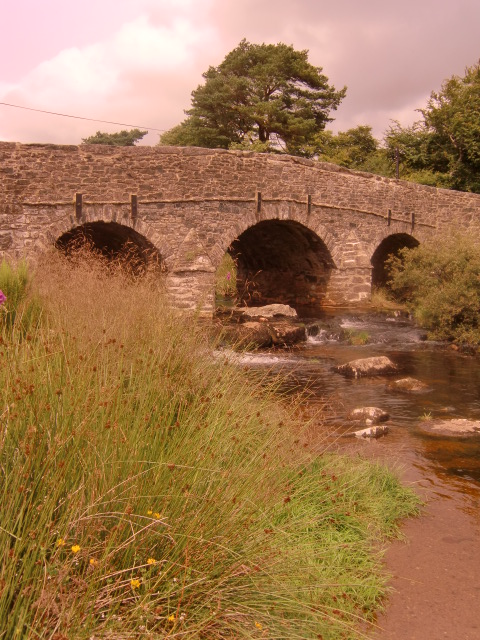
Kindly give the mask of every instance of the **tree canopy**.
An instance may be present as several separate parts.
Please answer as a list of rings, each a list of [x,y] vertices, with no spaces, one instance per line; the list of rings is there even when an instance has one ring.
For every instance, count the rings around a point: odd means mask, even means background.
[[[229,53],[218,67],[210,67],[203,75],[205,82],[192,92],[192,107],[186,111],[187,119],[160,137],[160,144],[192,145],[216,148],[253,148],[257,150],[284,152],[299,155],[311,155],[309,144],[313,136],[323,130],[326,124],[331,121],[330,113],[338,107],[346,92],[346,88],[337,91],[328,81],[321,68],[308,63],[308,50],[297,51],[291,46],[280,43],[273,45],[248,43],[244,38],[234,50]]]
[[[124,130],[114,133],[109,133],[97,131],[95,135],[82,139],[82,144],[98,144],[120,146],[133,146],[146,135],[149,131],[143,131],[137,128],[129,130]]]
[[[455,75],[443,82],[440,92],[432,92],[425,108],[420,110],[423,119],[408,127],[403,127],[397,122],[393,123],[385,136],[385,147],[387,156],[392,160],[396,149],[399,149],[401,165],[401,177],[410,180],[430,185],[480,193],[480,61],[475,65],[466,68],[464,78]]]

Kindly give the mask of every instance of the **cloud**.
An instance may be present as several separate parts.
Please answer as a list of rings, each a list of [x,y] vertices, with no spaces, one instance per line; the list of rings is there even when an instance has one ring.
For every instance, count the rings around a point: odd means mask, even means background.
[[[338,0],[329,4],[307,0],[104,0],[84,0],[80,8],[69,10],[63,0],[45,0],[45,4],[31,1],[30,19],[45,21],[45,29],[28,27],[28,40],[21,41],[19,49],[31,52],[23,61],[22,74],[11,72],[0,78],[0,101],[53,111],[148,127],[169,128],[182,120],[190,102],[191,91],[202,81],[202,73],[211,65],[218,65],[243,37],[252,42],[284,42],[298,49],[308,49],[311,63],[320,66],[335,88],[347,87],[347,95],[334,116],[333,130],[344,130],[361,123],[372,125],[375,135],[381,137],[392,118],[408,124],[419,117],[414,109],[424,107],[431,91],[439,88],[443,80],[455,73],[462,75],[465,67],[478,60],[478,25],[480,21],[480,3],[476,0],[457,0],[454,6],[449,0],[403,0],[401,8],[383,0],[370,0],[361,4],[352,0]],[[0,139],[76,143],[96,130],[116,131],[118,126],[49,116],[0,106]],[[0,59],[8,60],[14,39],[0,40]],[[29,4],[29,0],[18,0],[7,9],[7,18],[16,11],[15,7]],[[10,31],[23,34],[14,24],[20,26],[25,10],[11,24]],[[41,57],[24,71],[27,60],[33,60],[34,52]],[[158,140],[153,132],[144,140],[152,145]]]
[[[201,73],[207,64],[204,60],[207,49],[216,39],[215,29],[206,24],[200,26],[185,16],[166,12],[161,19],[143,14],[125,24],[107,40],[80,48],[74,47],[65,49],[49,60],[42,62],[17,83],[5,85],[0,93],[2,101],[34,108],[107,120],[165,128],[171,127],[183,118],[183,109],[189,106],[191,89],[201,80]],[[46,116],[23,111],[5,113],[3,109],[0,113],[0,134],[2,138],[25,140]],[[93,126],[103,130],[119,130],[107,125],[68,120],[53,128],[47,139],[54,142],[80,142],[80,138],[90,134]],[[191,8],[191,2],[184,0],[183,9]]]

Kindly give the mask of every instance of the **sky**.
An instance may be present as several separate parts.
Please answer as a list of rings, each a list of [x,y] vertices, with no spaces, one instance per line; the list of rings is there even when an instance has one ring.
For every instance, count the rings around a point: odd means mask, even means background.
[[[191,93],[202,81],[202,74],[210,66],[217,66],[244,37],[251,43],[285,43],[299,50],[308,50],[310,63],[320,68],[337,90],[347,86],[347,94],[327,128],[337,132],[361,125],[370,125],[379,140],[395,119],[406,127],[421,117],[417,110],[425,107],[431,92],[440,90],[443,81],[455,74],[460,76],[480,58],[480,0],[237,0],[17,0],[1,0],[0,55],[0,102],[27,108],[22,109],[0,104],[0,141],[75,144],[99,130],[114,133],[131,125],[150,130],[141,144],[156,145],[160,131],[168,129],[185,119],[184,110],[190,107]],[[35,109],[77,116],[73,119],[28,110]],[[102,123],[93,120],[112,121],[120,125]]]

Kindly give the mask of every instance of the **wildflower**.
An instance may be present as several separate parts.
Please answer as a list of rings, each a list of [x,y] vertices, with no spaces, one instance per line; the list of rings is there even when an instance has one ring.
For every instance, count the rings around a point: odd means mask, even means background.
[[[156,560],[153,558],[148,558],[147,560],[147,564],[150,565],[154,565],[156,564]]]
[[[0,305],[2,305],[6,300],[7,299],[5,294],[4,294],[2,290],[0,290]]]
[[[174,621],[175,623],[175,616],[174,614],[170,614],[172,615],[168,616],[168,621],[173,623]]]
[[[71,546],[71,551],[75,554],[79,552],[81,548],[78,544]]]
[[[134,590],[139,588],[141,583],[139,579],[131,579],[130,584],[132,589]]]
[[[90,566],[94,567],[95,566],[99,563],[98,562],[95,558],[90,558],[89,562]]]
[[[57,546],[60,547],[65,546],[65,544],[66,544],[64,539],[63,538],[59,538],[57,542]]]
[[[161,518],[161,514],[157,512],[156,512],[153,514],[156,519],[160,519]]]
[[[231,274],[229,271],[226,276],[226,279],[229,280],[231,279]]]
[[[260,630],[263,628],[261,623],[260,623],[256,621],[255,620],[255,624],[254,622],[256,628]]]
[[[147,515],[152,515],[153,513],[153,511],[152,510],[148,510],[147,513]]]

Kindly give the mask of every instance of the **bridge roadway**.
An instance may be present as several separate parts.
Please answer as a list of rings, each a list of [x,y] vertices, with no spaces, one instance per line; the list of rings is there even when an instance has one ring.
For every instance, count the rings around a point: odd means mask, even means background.
[[[120,147],[93,145],[67,146],[0,142],[0,257],[35,259],[51,246],[65,248],[82,233],[105,253],[118,254],[127,245],[140,256],[146,252],[155,255],[165,269],[167,290],[175,306],[211,315],[214,309],[215,272],[228,250],[237,262],[239,287],[251,304],[279,301],[296,306],[320,307],[327,304],[353,304],[369,298],[373,284],[383,282],[385,257],[404,246],[414,246],[434,236],[461,230],[480,236],[480,195],[444,190],[352,171],[328,164],[289,156],[236,151],[170,147]]]

